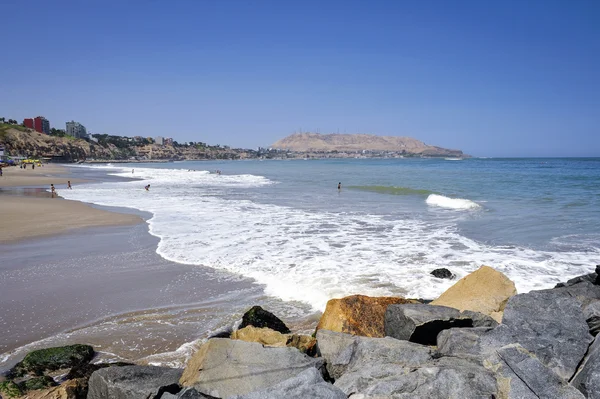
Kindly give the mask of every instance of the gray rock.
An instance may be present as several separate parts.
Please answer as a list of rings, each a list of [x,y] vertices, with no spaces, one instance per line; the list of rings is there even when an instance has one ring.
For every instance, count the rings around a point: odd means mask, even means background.
[[[583,310],[584,316],[588,325],[590,334],[596,336],[600,330],[600,301],[595,301],[587,305]]]
[[[455,398],[468,399],[491,398],[497,396],[497,385],[493,373],[481,366],[459,358],[442,358],[423,365],[419,367],[404,367],[391,363],[361,363],[359,367],[351,368],[339,379],[334,384],[352,398],[375,398],[398,399],[426,398],[437,399]]]
[[[182,374],[182,370],[168,368],[148,366],[126,366],[122,367],[110,367],[101,369],[94,372],[89,380],[88,399],[135,399],[160,398],[164,392],[175,393],[179,391],[178,381]]]
[[[592,339],[579,302],[574,298],[565,296],[552,290],[545,291],[535,291],[525,294],[516,295],[509,299],[504,312],[503,323],[488,333],[481,336],[480,344],[483,351],[489,352],[509,344],[519,343],[526,349],[536,355],[539,360],[565,380],[569,380],[575,372],[578,364],[583,358]]]
[[[424,304],[398,304],[388,306],[385,316],[385,335],[401,340],[406,340],[417,343],[428,345],[435,345],[437,336],[441,330],[456,327],[473,327],[473,320],[456,309],[444,306],[439,306]]]
[[[492,328],[498,326],[498,322],[491,317],[485,314],[475,311],[465,310],[461,312],[461,315],[467,317],[471,319],[473,323],[473,327],[490,327]]]
[[[500,396],[512,399],[540,398],[557,399],[583,399],[584,397],[579,391],[541,363],[536,356],[528,351],[518,344],[512,344],[499,349],[487,359],[485,363],[488,368],[495,371],[500,389]]]
[[[597,285],[592,282],[585,279],[582,280],[570,285],[562,287],[538,291],[536,292],[551,292],[554,296],[574,297],[581,305],[584,308],[593,302],[600,300],[600,285]]]
[[[437,278],[444,279],[451,279],[455,277],[448,269],[444,268],[438,268],[429,273]]]
[[[188,388],[181,390],[178,394],[174,394],[166,392],[159,399],[211,399],[211,398],[200,393],[193,388]]]
[[[347,395],[338,388],[329,383],[325,382],[321,373],[317,370],[312,368],[304,371],[292,378],[282,382],[264,390],[250,393],[245,395],[235,396],[227,399],[279,399],[283,398],[290,399],[304,399],[308,398],[321,399],[346,399]]]
[[[423,364],[431,360],[433,351],[428,347],[406,341],[402,341],[391,338],[371,338],[351,335],[324,330],[319,330],[316,337],[321,353],[327,364],[327,370],[332,378],[337,379],[343,375],[350,368],[360,368],[362,364],[369,363],[378,364],[387,363],[392,364],[396,367],[400,366],[413,367]]]
[[[600,398],[600,340],[597,335],[595,339],[588,351],[588,353],[572,381],[572,384],[587,397],[591,399],[596,399]]]
[[[493,329],[482,326],[478,328],[454,328],[441,331],[437,338],[437,356],[450,356],[463,358],[478,361],[482,361],[481,337]]]
[[[323,358],[311,358],[302,353],[295,348],[283,347],[265,347],[258,343],[219,338],[215,338],[207,341],[189,361],[180,382],[184,387],[193,387],[202,394],[219,398],[225,398],[235,395],[243,395],[268,388],[295,376],[307,369],[316,368],[321,372],[325,371]]]

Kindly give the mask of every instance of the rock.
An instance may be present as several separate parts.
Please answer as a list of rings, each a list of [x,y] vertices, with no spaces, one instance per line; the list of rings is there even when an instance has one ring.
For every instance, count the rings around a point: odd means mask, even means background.
[[[439,332],[445,329],[457,327],[472,327],[473,323],[472,319],[463,315],[456,309],[444,306],[436,306],[424,304],[401,304],[401,305],[389,305],[385,315],[385,331],[386,335],[400,340],[405,340],[426,345],[436,345],[437,336]]]
[[[19,385],[12,381],[4,381],[0,382],[0,391],[1,397],[9,398],[13,398],[21,396],[23,392]]]
[[[577,284],[581,282],[589,282],[595,285],[600,285],[600,265],[596,265],[594,273],[578,276],[569,280],[564,283],[558,283],[555,288],[568,287]]]
[[[502,319],[494,312],[502,312],[506,303],[509,298],[517,293],[514,283],[503,274],[487,266],[483,266],[476,271],[464,277],[446,291],[437,299],[431,302],[432,305],[437,305],[446,306],[458,309],[462,311],[467,310],[476,311],[493,317],[500,323]]]
[[[242,395],[267,388],[295,376],[306,369],[315,368],[324,372],[324,360],[309,357],[294,348],[265,347],[257,343],[219,338],[214,338],[206,342],[190,359],[180,380],[180,384],[185,387],[192,387],[203,394],[220,398],[226,398],[233,395]]]
[[[88,363],[77,365],[71,368],[69,372],[66,376],[67,380],[83,378],[85,379],[89,379],[93,373],[97,370],[108,367],[114,367],[133,366],[133,363],[119,362],[115,362],[113,363],[100,363],[92,364]]]
[[[46,376],[39,376],[41,377],[36,377],[28,379],[18,384],[22,391],[27,391],[44,389],[50,387],[56,386],[57,384],[52,377]]]
[[[479,312],[466,310],[461,312],[461,315],[471,319],[473,323],[473,327],[484,327],[493,328],[498,326],[498,322],[492,317]]]
[[[437,278],[444,279],[451,279],[455,277],[448,269],[444,268],[439,268],[434,270],[430,273],[430,274]]]
[[[542,398],[565,399],[583,399],[584,397],[580,392],[542,364],[537,357],[518,344],[512,344],[499,349],[489,358],[485,360],[486,367],[495,371],[500,389],[500,397],[519,399],[535,399]]]
[[[348,369],[360,367],[361,363],[366,364],[394,364],[395,366],[414,367],[432,360],[432,350],[428,347],[406,341],[402,341],[391,338],[368,338],[324,330],[318,330],[317,335],[317,342],[321,356],[325,359],[329,375],[335,379],[340,378]]]
[[[291,378],[264,390],[254,392],[244,395],[231,397],[230,399],[279,399],[283,398],[290,399],[304,399],[308,398],[315,399],[346,399],[347,395],[338,388],[329,383],[325,382],[320,372],[314,368],[310,368]]]
[[[77,379],[73,380],[69,380],[58,386],[41,391],[36,391],[28,392],[24,399],[81,399],[86,398],[87,391],[83,389],[83,384],[87,385],[87,381],[83,381],[82,379]]]
[[[165,393],[162,395],[160,399],[215,399],[204,395],[199,392],[193,388],[186,388],[181,391],[177,394]]]
[[[286,342],[286,346],[296,348],[309,356],[313,357],[317,355],[317,343],[316,339],[307,335],[303,335],[293,334],[290,336],[288,336],[288,341]]]
[[[89,380],[89,387],[87,399],[135,399],[160,398],[164,392],[177,393],[181,390],[178,385],[178,381],[182,374],[182,370],[161,367],[147,366],[125,366],[123,367],[109,367],[98,370],[93,373]]]
[[[481,337],[481,346],[484,351],[491,351],[509,344],[518,343],[524,348],[536,355],[540,362],[553,371],[563,379],[568,380],[573,376],[579,363],[583,358],[593,338],[590,334],[579,302],[574,298],[562,295],[554,290],[534,291],[524,294],[516,295],[509,300],[505,310],[502,324]]]
[[[293,334],[282,334],[279,332],[266,328],[258,328],[251,326],[247,326],[232,333],[230,338],[250,342],[255,342],[260,343],[266,346],[277,347],[294,347],[298,349],[302,352],[312,356],[316,355],[316,339],[310,336]]]
[[[247,326],[252,326],[260,328],[266,327],[284,334],[290,333],[289,329],[281,320],[271,313],[263,309],[259,306],[254,306],[243,315],[242,324],[238,327],[241,329]]]
[[[58,386],[42,390],[32,391],[28,392],[22,399],[82,399],[86,397],[84,392],[82,394],[81,385],[81,380],[69,380]]]
[[[285,347],[288,340],[288,336],[269,328],[258,328],[251,325],[237,330],[232,333],[230,338],[236,340],[240,340],[248,342],[255,342],[274,347]]]
[[[440,356],[451,356],[480,361],[482,356],[481,340],[481,336],[491,331],[491,328],[483,327],[477,328],[457,328],[447,329],[440,332],[437,338],[437,354]]]
[[[600,398],[600,340],[597,335],[595,339],[590,347],[586,356],[577,373],[572,380],[572,384],[588,398],[591,399],[596,399]]]
[[[356,335],[371,337],[385,337],[384,324],[385,312],[389,304],[394,304],[417,303],[417,301],[396,297],[370,297],[362,295],[354,295],[338,299],[332,299],[328,301],[326,308],[316,328],[317,331],[322,329]]]
[[[405,399],[420,398],[437,399],[456,398],[467,399],[492,398],[497,397],[497,384],[493,373],[481,366],[462,359],[454,358],[442,358],[413,367],[409,367],[393,362],[382,363],[375,361],[362,362],[358,361],[333,384],[351,398],[384,398]]]
[[[590,334],[595,337],[600,331],[600,301],[595,301],[590,304],[583,309],[584,316],[588,325]]]
[[[7,375],[8,378],[13,378],[20,377],[28,373],[33,373],[37,375],[43,375],[44,371],[49,371],[72,367],[80,364],[89,362],[93,358],[95,353],[92,346],[77,344],[75,345],[49,348],[33,351],[27,354],[24,359],[12,368]]]

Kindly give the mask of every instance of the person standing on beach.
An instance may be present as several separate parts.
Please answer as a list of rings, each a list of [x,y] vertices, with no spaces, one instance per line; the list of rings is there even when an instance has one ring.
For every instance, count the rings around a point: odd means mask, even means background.
[[[51,194],[52,198],[54,198],[56,194],[56,192],[55,188],[53,184],[51,184]]]
[[[68,189],[72,189],[71,184],[71,183],[69,180],[67,183],[67,187]]]
[[[3,175],[3,172],[1,166],[0,168],[0,177],[4,176]]]
[[[340,189],[341,191],[341,182],[339,182],[337,187],[339,192]]]

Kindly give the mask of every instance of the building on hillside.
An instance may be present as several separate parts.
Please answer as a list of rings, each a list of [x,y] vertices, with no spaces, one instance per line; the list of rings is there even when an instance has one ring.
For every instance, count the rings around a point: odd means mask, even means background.
[[[164,138],[163,142],[165,146],[166,145],[173,145],[173,139],[168,137],[169,138]]]
[[[78,138],[87,138],[87,131],[85,127],[81,123],[73,121],[69,122],[66,122],[66,134],[73,137]]]
[[[40,133],[49,134],[50,132],[50,123],[44,116],[38,116],[34,118],[27,118],[23,120],[23,125],[28,128],[33,129]]]
[[[155,143],[162,146],[163,144],[164,146],[164,137],[158,136],[155,139]]]

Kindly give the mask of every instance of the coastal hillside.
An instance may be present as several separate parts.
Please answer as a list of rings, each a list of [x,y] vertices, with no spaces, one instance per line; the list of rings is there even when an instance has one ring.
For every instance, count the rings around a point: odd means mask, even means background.
[[[255,157],[254,153],[249,150],[232,149],[226,146],[211,146],[204,143],[189,143],[169,145],[148,144],[147,140],[143,143],[130,142],[127,137],[102,135],[97,142],[86,139],[79,139],[69,136],[60,137],[48,135],[17,125],[0,123],[0,145],[4,147],[8,155],[25,157],[46,158],[62,162],[120,160],[137,160],[141,161],[154,160],[221,159],[241,159]]]
[[[329,134],[307,133],[296,133],[279,140],[271,146],[277,149],[301,152],[361,151],[386,151],[402,153],[408,155],[435,156],[447,156],[460,157],[464,156],[463,151],[442,148],[428,145],[418,140],[408,137],[382,136],[363,134]]]

